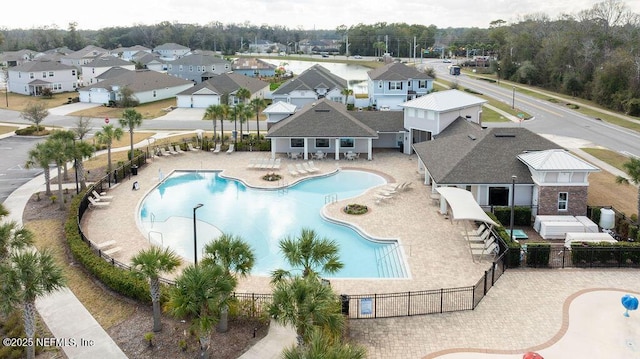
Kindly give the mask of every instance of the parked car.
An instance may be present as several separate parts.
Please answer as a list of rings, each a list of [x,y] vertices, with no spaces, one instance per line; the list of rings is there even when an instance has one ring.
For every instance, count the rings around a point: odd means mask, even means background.
[[[445,59],[444,58],[443,63],[450,63],[453,62],[449,59]]]
[[[356,55],[355,54],[354,59],[362,59],[362,56],[358,55]]]

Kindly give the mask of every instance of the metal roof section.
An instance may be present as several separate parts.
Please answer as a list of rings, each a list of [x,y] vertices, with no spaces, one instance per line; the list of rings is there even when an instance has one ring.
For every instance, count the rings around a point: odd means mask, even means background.
[[[431,93],[403,103],[399,106],[406,108],[414,108],[428,110],[432,110],[438,112],[443,112],[486,104],[488,101],[459,90],[448,90],[446,91],[440,91]]]
[[[596,172],[600,170],[589,163],[578,158],[565,150],[555,149],[550,149],[552,150],[526,152],[517,156],[520,161],[521,161],[529,167],[537,171],[573,171]]]

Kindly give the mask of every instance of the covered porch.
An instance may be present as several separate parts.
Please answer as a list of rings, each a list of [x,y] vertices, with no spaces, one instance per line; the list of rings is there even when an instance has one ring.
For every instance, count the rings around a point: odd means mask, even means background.
[[[271,157],[275,158],[278,153],[286,153],[295,154],[295,158],[301,158],[308,160],[313,158],[338,160],[343,159],[353,159],[357,156],[351,156],[348,154],[361,154],[357,157],[372,160],[372,148],[373,138],[366,138],[314,137],[291,137],[287,138],[271,138]]]

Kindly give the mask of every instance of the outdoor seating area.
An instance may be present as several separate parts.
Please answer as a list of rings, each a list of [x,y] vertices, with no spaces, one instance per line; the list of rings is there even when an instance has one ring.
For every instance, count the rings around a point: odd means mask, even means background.
[[[409,189],[411,185],[411,182],[404,182],[395,184],[388,185],[378,190],[374,195],[375,200],[376,204],[379,204],[386,201],[393,199],[398,193],[403,192]]]
[[[281,166],[281,159],[279,158],[274,159],[270,158],[254,158],[249,161],[249,163],[246,168],[253,169],[279,170]]]
[[[344,159],[349,160],[356,160],[360,158],[360,153],[356,153],[351,151],[347,151],[349,152],[344,153]]]
[[[287,158],[290,159],[295,160],[304,158],[304,154],[301,152],[287,152]]]
[[[476,257],[480,257],[480,260],[487,258],[492,260],[499,249],[496,238],[494,237],[490,228],[483,223],[477,229],[463,233],[465,239],[468,243],[472,256]]]
[[[321,170],[317,167],[316,167],[312,160],[307,162],[294,164],[287,164],[287,168],[290,175],[295,176],[311,174]]]

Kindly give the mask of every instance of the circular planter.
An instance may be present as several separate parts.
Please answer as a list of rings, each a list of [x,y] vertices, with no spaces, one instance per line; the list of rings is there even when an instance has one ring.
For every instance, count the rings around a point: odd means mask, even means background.
[[[269,173],[262,176],[262,178],[263,180],[271,182],[280,180],[282,177],[281,175],[274,173]]]
[[[368,213],[369,209],[366,205],[356,204],[348,204],[343,210],[345,213],[353,215],[360,215]]]

